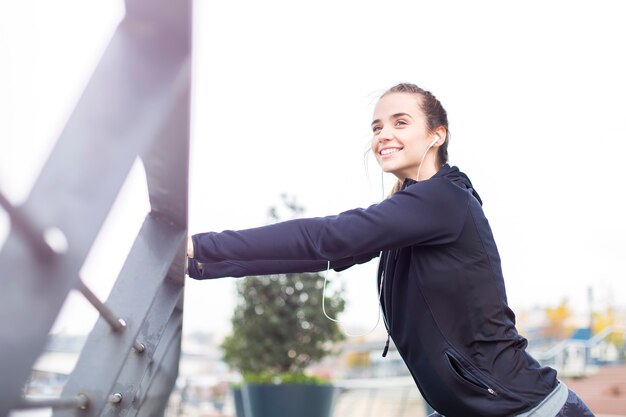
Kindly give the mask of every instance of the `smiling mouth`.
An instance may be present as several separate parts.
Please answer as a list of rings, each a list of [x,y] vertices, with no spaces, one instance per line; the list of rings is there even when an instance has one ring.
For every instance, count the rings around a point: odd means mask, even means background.
[[[382,157],[391,155],[398,152],[402,150],[402,148],[384,148],[386,149],[382,149],[379,153]]]

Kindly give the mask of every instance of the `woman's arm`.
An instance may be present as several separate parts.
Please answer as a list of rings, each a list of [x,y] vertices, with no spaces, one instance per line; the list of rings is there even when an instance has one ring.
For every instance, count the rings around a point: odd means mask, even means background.
[[[200,279],[204,279],[226,277],[237,277],[252,276],[287,273],[317,272],[326,270],[329,267],[327,261],[293,260],[254,260],[250,261],[234,260],[228,260],[204,263],[200,267],[198,261],[190,258],[188,261],[188,274],[191,278]],[[330,262],[330,268],[339,271],[344,270],[356,264],[364,263],[379,255],[379,252],[358,256]]]
[[[468,206],[469,194],[444,178],[437,178],[413,184],[380,203],[365,209],[354,209],[332,216],[292,220],[262,227],[245,230],[203,233],[192,236],[195,259],[200,262],[280,260],[287,261],[337,261],[393,248],[419,244],[434,245],[448,243],[455,240],[461,232]]]

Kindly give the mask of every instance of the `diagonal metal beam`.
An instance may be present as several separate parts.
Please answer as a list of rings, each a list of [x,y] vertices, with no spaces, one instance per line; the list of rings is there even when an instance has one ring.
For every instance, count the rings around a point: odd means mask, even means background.
[[[133,390],[127,393],[128,397],[133,399],[123,406],[125,407],[116,407],[109,404],[102,414],[107,416],[112,412],[123,413],[125,417],[134,417],[138,414],[146,414],[146,410],[163,409],[167,401],[173,385],[177,377],[180,352],[182,325],[182,305],[174,311],[169,320],[154,354],[139,383],[131,386]],[[165,389],[159,388],[159,383],[167,382],[171,385]],[[118,385],[124,387],[121,377]],[[148,411],[147,415],[154,414]]]
[[[0,417],[5,417],[19,402],[19,394],[30,373],[30,369],[45,346],[47,335],[69,291],[77,285],[79,271],[135,159],[141,155],[146,166],[152,210],[133,249],[143,262],[129,258],[120,287],[130,285],[128,279],[141,267],[152,275],[153,293],[140,290],[132,295],[142,307],[132,304],[130,294],[115,292],[107,304],[117,315],[133,317],[124,331],[107,336],[108,342],[101,341],[119,354],[110,358],[92,356],[89,366],[107,359],[124,363],[140,327],[151,321],[144,304],[149,305],[165,281],[182,285],[187,216],[187,187],[191,30],[191,0],[127,0],[127,13],[112,39],[25,203],[15,209],[28,228],[13,227],[0,255],[0,350]],[[41,249],[32,237],[42,236],[46,230],[59,230],[67,240],[68,251],[49,257],[34,257]],[[108,387],[104,384],[90,394],[90,400],[100,399]],[[93,341],[106,333],[102,319],[94,329]],[[92,344],[82,355],[89,358]],[[79,379],[87,386],[89,375]],[[110,347],[112,340],[121,343]]]
[[[107,305],[124,319],[127,325],[123,332],[113,332],[104,319],[99,319],[86,341],[74,371],[65,385],[62,397],[72,397],[81,393],[91,399],[88,410],[80,411],[81,416],[99,416],[107,404],[109,396],[115,393],[121,393],[123,397],[120,405],[128,405],[135,394],[137,383],[148,367],[171,315],[177,303],[183,287],[167,277],[170,266],[177,254],[181,252],[186,242],[186,230],[148,215],[114,286],[107,301]],[[55,417],[77,416],[77,410],[60,410],[54,413]],[[147,347],[141,355],[132,349],[137,339]]]
[[[140,407],[134,410],[137,414],[129,413],[129,417],[146,417],[163,416],[169,398],[169,394],[172,390],[177,380],[179,360],[181,352],[181,344],[182,322],[177,327],[171,326],[173,333],[169,339],[169,344],[165,340],[159,347],[164,346],[163,353],[157,352],[159,359],[159,364],[158,371],[150,375],[150,379],[147,380],[148,384],[144,394],[141,398]]]

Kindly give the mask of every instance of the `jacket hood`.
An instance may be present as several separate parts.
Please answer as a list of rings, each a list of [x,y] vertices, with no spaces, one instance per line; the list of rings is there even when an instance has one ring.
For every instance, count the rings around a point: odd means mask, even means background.
[[[440,177],[448,179],[456,185],[462,188],[470,190],[475,198],[477,199],[482,207],[482,200],[477,192],[474,188],[468,176],[459,170],[458,167],[454,166],[451,167],[449,164],[444,164],[441,168],[432,178],[436,178]],[[416,183],[417,181],[408,178],[404,181],[403,188],[409,185]]]

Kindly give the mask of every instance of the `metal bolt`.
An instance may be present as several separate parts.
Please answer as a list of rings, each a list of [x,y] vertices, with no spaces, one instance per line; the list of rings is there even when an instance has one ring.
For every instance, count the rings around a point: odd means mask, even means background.
[[[78,400],[79,398],[80,403],[78,408],[82,410],[86,410],[89,406],[89,397],[86,395],[82,393],[79,393],[77,396]]]
[[[136,352],[140,354],[144,352],[146,347],[145,346],[144,344],[139,342],[135,342],[133,346],[133,348]]]
[[[110,395],[108,400],[110,403],[117,404],[121,402],[123,398],[121,393],[115,393],[111,395]]]
[[[50,227],[43,232],[43,238],[47,245],[57,254],[63,254],[67,252],[68,248],[68,241],[64,233],[57,227]]]

